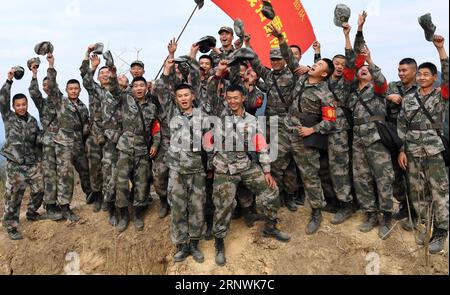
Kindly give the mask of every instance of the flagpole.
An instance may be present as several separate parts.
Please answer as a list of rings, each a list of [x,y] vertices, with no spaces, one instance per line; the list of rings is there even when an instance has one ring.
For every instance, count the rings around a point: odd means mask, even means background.
[[[186,29],[193,17],[199,6],[199,4],[196,4],[196,5],[188,20],[187,21],[178,37],[176,40],[177,44],[178,42],[182,36]],[[158,73],[155,78],[155,81],[159,76],[164,67],[164,65],[167,60],[169,56],[165,58],[165,60]]]

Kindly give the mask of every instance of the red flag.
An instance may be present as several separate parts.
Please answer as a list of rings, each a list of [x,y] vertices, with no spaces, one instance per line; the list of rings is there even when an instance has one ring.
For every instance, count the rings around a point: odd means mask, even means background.
[[[261,12],[263,5],[262,0],[211,0],[234,20],[239,18],[244,22],[246,33],[252,35],[252,46],[259,56],[263,64],[269,67],[270,63],[269,51],[273,47],[279,47],[278,39],[267,35],[268,30],[267,25],[271,22],[284,33],[289,45],[299,45],[304,53],[316,39],[312,26],[305,10],[300,0],[272,0],[270,1],[276,13],[277,17],[272,21],[264,17]]]

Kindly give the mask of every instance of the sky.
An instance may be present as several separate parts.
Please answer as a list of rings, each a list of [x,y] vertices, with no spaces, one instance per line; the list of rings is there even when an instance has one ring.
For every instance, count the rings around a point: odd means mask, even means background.
[[[34,46],[41,41],[51,41],[55,48],[55,68],[59,71],[58,81],[61,86],[71,78],[80,78],[79,68],[88,45],[98,42],[104,43],[106,48],[111,50],[120,72],[126,73],[130,62],[138,58],[146,63],[146,79],[153,80],[167,55],[167,43],[172,37],[177,37],[195,5],[194,0],[171,0],[157,1],[135,0],[120,1],[100,0],[15,0],[1,2],[0,9],[0,80],[4,84],[8,70],[15,65],[22,65],[26,70],[25,78],[13,84],[12,94],[21,92],[27,94],[31,75],[26,66],[26,62],[30,57],[35,57]],[[371,49],[374,61],[380,66],[389,81],[397,81],[397,62],[405,57],[414,57],[419,63],[427,61],[439,63],[438,55],[433,45],[425,40],[424,34],[417,21],[418,16],[431,12],[438,33],[446,37],[446,48],[448,52],[449,26],[449,2],[445,0],[317,0],[302,0],[314,28],[317,39],[322,43],[322,53],[324,57],[331,57],[338,53],[343,53],[343,37],[342,30],[334,25],[333,20],[334,9],[337,4],[344,3],[352,9],[352,17],[350,21],[356,34],[357,14],[364,10],[368,11],[369,15],[365,28],[366,41]],[[196,13],[179,43],[178,54],[182,55],[188,52],[191,45],[205,35],[216,35],[218,28],[224,25],[233,26],[233,21],[211,1],[206,0],[204,8]],[[313,64],[313,53],[310,49],[301,60],[303,64]],[[42,64],[40,68],[39,81],[44,77],[47,66],[46,57],[41,57]],[[37,109],[30,102],[30,113],[38,118]],[[80,98],[86,103],[88,102],[87,92],[83,90]],[[0,121],[0,141],[4,141],[4,129]]]

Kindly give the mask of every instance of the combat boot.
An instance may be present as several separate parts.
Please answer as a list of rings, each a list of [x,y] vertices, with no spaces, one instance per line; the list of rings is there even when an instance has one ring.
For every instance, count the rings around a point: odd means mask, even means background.
[[[119,209],[120,213],[120,219],[117,228],[118,232],[124,232],[127,228],[129,224],[130,217],[128,207],[124,207]]]
[[[299,209],[298,208],[294,201],[294,195],[292,194],[287,194],[286,192],[285,197],[285,204],[289,211],[294,212],[295,212]]]
[[[390,236],[392,227],[392,213],[386,212],[382,214],[383,215],[381,223],[379,229],[379,234],[378,232],[379,237],[383,240],[385,240]]]
[[[346,203],[342,202],[340,208],[331,221],[332,224],[334,225],[338,225],[343,223],[351,217],[353,213],[353,207],[352,203]]]
[[[279,229],[278,222],[277,220],[268,220],[265,225],[264,232],[263,230],[264,235],[268,237],[272,237],[278,240],[279,241],[284,242],[286,243],[290,241],[290,236]]]
[[[136,230],[139,231],[143,231],[144,227],[144,219],[145,207],[135,207],[135,219],[134,221]]]
[[[409,215],[406,220],[402,221],[401,224],[402,228],[406,231],[413,231],[416,227],[418,222],[417,215],[414,209],[411,209],[411,221],[409,217]]]
[[[437,229],[434,230],[433,236],[430,242],[429,247],[429,253],[432,254],[436,254],[440,252],[444,249],[445,243],[447,239],[448,234],[447,230],[437,228]]]
[[[322,216],[321,209],[312,209],[311,218],[309,223],[307,226],[306,230],[306,234],[311,235],[317,232],[320,227],[323,218]]]
[[[193,257],[194,260],[198,263],[203,263],[204,261],[204,256],[203,254],[199,248],[199,240],[191,240],[190,243],[190,253]]]
[[[167,197],[161,197],[160,199],[160,203],[159,218],[162,219],[169,215],[169,206]]]
[[[89,205],[93,204],[95,200],[95,195],[92,191],[91,193],[86,194],[86,204]]]
[[[10,239],[15,241],[20,240],[24,239],[23,238],[22,234],[14,227],[15,228],[8,228],[7,231],[8,235]]]
[[[408,203],[407,200],[402,200],[400,203],[400,209],[397,213],[393,215],[393,218],[396,220],[401,220],[409,217]]]
[[[57,208],[61,209],[55,204],[49,204],[45,206],[46,208],[46,213],[47,219],[51,220],[52,221],[59,221],[63,219],[63,216],[59,209]]]
[[[73,222],[78,222],[80,219],[80,217],[74,213],[71,209],[69,204],[65,205],[62,205],[60,206],[62,211],[62,215],[64,219]]]
[[[370,232],[378,223],[377,213],[375,212],[368,212],[366,215],[366,221],[362,224],[359,226],[359,230],[364,233]]]
[[[101,192],[97,192],[93,194],[95,194],[95,198],[93,208],[93,212],[96,213],[100,212],[102,207],[103,199],[103,194]]]
[[[26,213],[26,219],[31,222],[35,222],[40,220],[42,219],[40,214],[37,212],[28,210]]]
[[[116,210],[114,202],[105,202],[107,206],[108,212],[108,221],[111,226],[116,227],[118,224],[117,216],[116,215]]]
[[[174,262],[182,262],[190,255],[190,251],[189,246],[186,242],[185,244],[181,244],[177,245],[177,252],[174,256]]]
[[[215,246],[216,254],[215,261],[217,265],[222,267],[225,266],[226,262],[225,249],[224,243],[224,239],[218,238],[216,238],[215,241]]]

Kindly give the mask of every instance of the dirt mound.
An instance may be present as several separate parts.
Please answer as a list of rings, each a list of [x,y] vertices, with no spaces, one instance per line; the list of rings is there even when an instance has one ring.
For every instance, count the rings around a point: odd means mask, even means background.
[[[92,213],[91,208],[83,203],[78,185],[73,209],[82,217],[82,221],[76,224],[46,221],[35,223],[26,222],[22,215],[21,220],[21,229],[25,237],[24,241],[14,242],[9,240],[3,228],[0,231],[0,274],[137,274],[173,274],[177,275],[204,274],[224,275],[235,274],[271,275],[290,274],[312,275],[321,274],[366,274],[366,270],[376,273],[378,269],[381,274],[448,274],[448,244],[444,253],[432,256],[430,260],[430,268],[425,266],[424,251],[416,246],[413,234],[403,231],[398,225],[394,230],[391,237],[386,241],[380,241],[375,230],[368,234],[360,233],[357,228],[362,219],[362,215],[357,215],[343,225],[333,227],[330,223],[331,215],[325,214],[323,225],[316,235],[308,236],[303,232],[308,219],[309,209],[303,207],[298,213],[291,213],[283,208],[280,213],[283,229],[292,235],[292,241],[286,245],[261,236],[263,223],[257,224],[254,228],[248,229],[242,220],[233,221],[230,233],[226,240],[227,265],[222,268],[216,266],[214,260],[214,241],[202,241],[201,246],[206,258],[204,264],[196,264],[190,256],[184,263],[173,264],[172,259],[175,249],[170,240],[169,219],[160,220],[157,216],[158,204],[154,201],[146,218],[146,226],[144,232],[136,232],[132,222],[126,233],[118,234],[107,222],[107,214],[103,212],[96,214]]]

